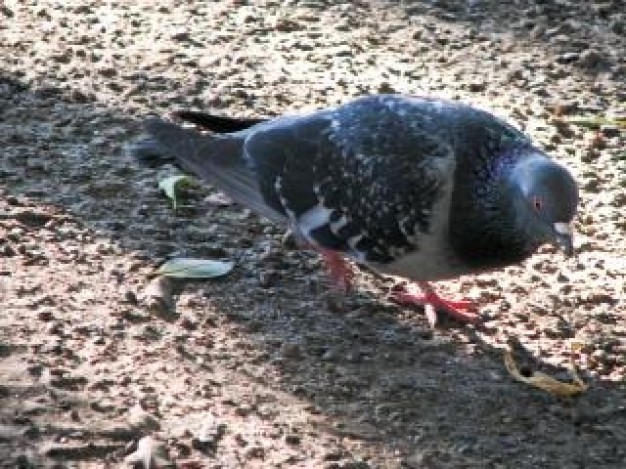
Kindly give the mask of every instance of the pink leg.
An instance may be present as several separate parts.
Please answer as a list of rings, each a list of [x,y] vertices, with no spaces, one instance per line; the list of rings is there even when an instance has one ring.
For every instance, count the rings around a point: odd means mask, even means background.
[[[443,298],[437,294],[428,282],[414,282],[422,291],[422,293],[412,292],[407,289],[392,293],[392,298],[399,303],[404,304],[417,304],[425,307],[425,312],[430,325],[434,327],[436,320],[436,310],[446,314],[451,317],[461,322],[470,323],[477,322],[479,318],[478,314],[469,310],[475,305],[470,301],[464,300],[454,301]]]
[[[320,252],[328,269],[331,280],[334,285],[345,291],[349,291],[352,287],[352,283],[355,276],[353,270],[343,257],[343,255],[335,251],[329,250],[321,250]]]

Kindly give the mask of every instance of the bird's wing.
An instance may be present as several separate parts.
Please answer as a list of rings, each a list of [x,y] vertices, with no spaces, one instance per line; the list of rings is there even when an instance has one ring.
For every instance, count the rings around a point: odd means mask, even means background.
[[[259,126],[247,136],[244,146],[245,155],[256,172],[261,193],[269,206],[286,214],[297,231],[310,242],[323,248],[346,252],[358,260],[386,263],[419,248],[420,237],[433,231],[432,221],[436,218],[438,223],[445,223],[448,215],[432,214],[433,210],[451,191],[455,161],[450,145],[427,131],[429,117],[418,109],[410,117],[389,105],[382,97],[361,99],[336,109],[298,118],[284,118]]]

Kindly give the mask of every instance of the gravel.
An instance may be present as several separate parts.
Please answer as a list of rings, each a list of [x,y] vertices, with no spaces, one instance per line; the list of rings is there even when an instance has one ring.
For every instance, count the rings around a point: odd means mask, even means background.
[[[626,43],[622,2],[531,1],[306,1],[113,3],[91,2],[5,2],[0,8],[0,115],[0,465],[7,467],[95,467],[152,464],[218,468],[259,467],[388,468],[454,467],[527,468],[623,468],[626,434],[626,305],[625,132],[611,125],[595,129],[567,124],[568,117],[626,116]],[[356,291],[338,300],[328,293],[328,280],[315,254],[292,249],[283,230],[232,203],[210,187],[192,188],[176,211],[156,186],[160,177],[179,173],[179,169],[143,167],[128,154],[128,144],[139,136],[142,117],[188,107],[227,115],[263,117],[338,104],[358,95],[380,92],[426,94],[460,100],[489,109],[520,127],[573,171],[583,187],[575,258],[567,259],[548,247],[521,266],[440,284],[442,292],[478,300],[485,321],[477,327],[445,322],[431,332],[421,311],[392,304],[385,299],[389,284],[366,271],[358,274]],[[528,367],[563,377],[573,355],[591,389],[576,400],[561,400],[513,381],[504,368],[501,351],[514,341]],[[237,262],[229,276],[211,281],[151,283],[147,276],[163,261],[174,256],[228,258]]]

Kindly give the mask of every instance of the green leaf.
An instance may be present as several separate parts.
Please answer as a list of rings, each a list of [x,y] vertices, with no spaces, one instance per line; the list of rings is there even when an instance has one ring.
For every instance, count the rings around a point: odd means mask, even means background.
[[[177,278],[204,279],[220,277],[229,273],[234,268],[234,263],[229,261],[221,261],[204,259],[184,258],[175,258],[169,260],[160,266],[152,275],[155,276],[164,276]]]
[[[626,129],[626,119],[620,118],[613,119],[602,117],[584,117],[574,117],[567,119],[568,123],[580,126],[594,129],[603,126],[603,125],[614,126],[624,129]]]
[[[183,175],[177,175],[173,176],[167,177],[158,181],[158,187],[165,193],[168,198],[172,200],[172,205],[175,210],[178,206],[177,189],[185,185],[190,186],[194,185],[195,181],[191,177]]]

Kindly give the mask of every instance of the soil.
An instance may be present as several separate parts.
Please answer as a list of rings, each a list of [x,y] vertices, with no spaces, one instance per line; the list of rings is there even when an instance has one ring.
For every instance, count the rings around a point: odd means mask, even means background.
[[[622,0],[437,1],[335,1],[107,2],[91,1],[5,2],[0,6],[0,420],[0,467],[111,467],[250,468],[259,467],[396,468],[626,468],[626,221],[626,159],[624,133],[610,124],[597,129],[563,123],[574,116],[625,116],[626,104],[626,14]],[[573,170],[582,188],[581,210],[575,224],[577,255],[570,259],[547,247],[523,264],[497,272],[438,284],[442,293],[477,300],[483,319],[477,327],[443,320],[432,331],[419,308],[401,307],[386,299],[390,282],[359,272],[356,290],[336,304],[317,254],[289,248],[283,241],[284,228],[275,226],[202,186],[188,189],[182,206],[175,211],[156,185],[161,176],[180,173],[175,166],[143,167],[128,152],[145,116],[189,107],[225,115],[262,117],[332,106],[359,95],[380,92],[423,94],[458,99],[493,111],[528,132],[538,144]],[[566,380],[572,356],[591,388],[576,399],[561,399],[513,380],[504,368],[502,352],[511,345],[524,365]],[[150,280],[148,276],[164,259],[180,256],[234,260],[237,267],[225,278],[191,282]]]

